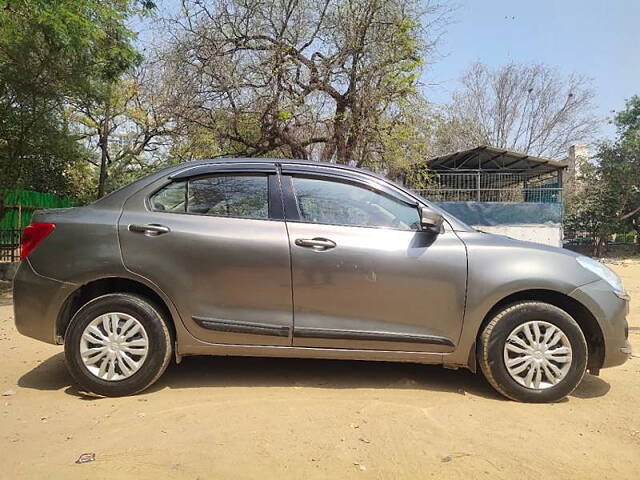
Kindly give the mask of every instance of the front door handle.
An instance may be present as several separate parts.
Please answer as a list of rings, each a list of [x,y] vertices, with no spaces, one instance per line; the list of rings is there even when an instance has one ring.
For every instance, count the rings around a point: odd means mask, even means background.
[[[135,224],[130,224],[128,228],[130,232],[141,233],[147,236],[156,236],[170,232],[170,228],[163,225],[153,224],[147,224],[143,225]]]
[[[317,237],[312,239],[304,239],[300,238],[295,240],[295,244],[302,247],[313,248],[314,250],[321,251],[327,250],[336,247],[336,243],[331,240],[324,238]]]

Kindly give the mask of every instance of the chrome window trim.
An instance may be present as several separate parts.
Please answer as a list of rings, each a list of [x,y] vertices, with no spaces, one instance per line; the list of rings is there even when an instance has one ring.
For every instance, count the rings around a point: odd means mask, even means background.
[[[166,177],[164,182],[144,197],[144,206],[146,211],[155,213],[185,215],[202,217],[223,218],[268,221],[284,221],[284,212],[280,211],[281,217],[271,217],[270,214],[272,210],[271,204],[275,196],[280,198],[280,203],[282,203],[282,194],[281,187],[273,193],[270,177],[275,176],[279,177],[275,164],[273,170],[268,171],[248,170],[242,167],[232,169],[218,170],[214,170],[207,173],[199,173],[192,175],[187,175],[179,178],[173,175]],[[176,183],[184,182],[186,186],[186,190],[188,195],[188,184],[191,179],[216,175],[216,174],[233,175],[234,173],[247,176],[264,176],[267,181],[267,201],[268,217],[266,218],[213,215],[197,213],[185,211],[165,211],[154,209],[151,201],[152,197],[170,185]],[[183,171],[189,171],[193,169],[187,169]],[[278,187],[280,182],[278,180]]]

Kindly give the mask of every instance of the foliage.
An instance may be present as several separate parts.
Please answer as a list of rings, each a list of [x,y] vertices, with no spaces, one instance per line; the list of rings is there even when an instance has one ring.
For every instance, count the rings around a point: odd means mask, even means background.
[[[207,158],[213,158],[221,155],[222,151],[219,145],[219,139],[214,132],[207,128],[192,124],[185,124],[179,135],[175,135],[171,144],[168,157],[169,163],[177,163]]]
[[[276,155],[318,159],[393,170],[393,163],[402,156],[402,150],[422,142],[418,124],[410,122],[416,112],[410,100],[416,96],[416,82],[426,57],[432,51],[443,8],[416,0],[324,0],[320,1],[300,0],[265,2],[258,0],[218,0],[208,3],[187,0],[183,3],[184,13],[178,18],[166,21],[173,39],[164,56],[174,72],[170,77],[176,86],[175,114],[186,130],[200,139],[209,137],[215,152],[251,156]]]
[[[194,159],[229,155],[298,157],[352,164],[375,170],[422,188],[431,180],[426,167],[415,167],[427,158],[483,143],[552,157],[564,153],[568,144],[589,137],[596,125],[590,110],[593,93],[587,80],[576,76],[563,78],[547,66],[508,65],[495,71],[477,63],[465,74],[452,106],[436,108],[420,95],[418,79],[432,57],[439,34],[448,17],[448,8],[428,0],[182,0],[180,14],[160,20],[166,31],[159,48],[146,45],[145,58],[134,48],[135,35],[126,24],[131,17],[156,7],[151,0],[0,0],[0,219],[2,215],[2,192],[15,187],[73,196],[88,202],[161,166]],[[625,125],[619,142],[601,148],[598,168],[588,174],[624,190],[624,205],[615,210],[621,222],[636,224],[636,214],[626,216],[638,202],[630,183],[634,177],[628,160],[640,107],[635,103],[616,117],[619,125]],[[609,195],[603,190],[597,218],[607,219]],[[594,232],[607,230],[604,226],[589,225]]]
[[[634,229],[640,238],[640,97],[635,96],[627,101],[625,109],[617,114],[614,121],[618,131],[618,138],[613,142],[603,142],[599,147],[596,157],[597,163],[585,165],[583,173],[575,192],[568,205],[567,226],[571,230],[588,232],[592,238],[596,239],[596,252],[598,256],[606,239],[610,234],[625,231],[630,227]]]
[[[620,221],[628,224],[640,235],[640,96],[635,95],[626,102],[626,108],[617,114],[614,121],[618,132],[618,140],[613,143],[604,144],[599,153],[600,164],[605,180],[618,199],[617,217]]]
[[[605,241],[610,235],[619,231],[619,222],[617,215],[618,198],[616,194],[607,183],[599,166],[595,164],[585,164],[583,168],[581,174],[577,179],[578,183],[575,190],[570,193],[566,206],[565,229],[569,232],[585,232],[587,236],[595,241],[594,255],[601,256]]]
[[[87,99],[72,103],[69,108],[69,114],[79,139],[83,140],[87,146],[99,152],[99,158],[86,157],[95,174],[97,197],[101,197],[107,192],[146,174],[164,162],[170,147],[168,137],[172,127],[171,115],[168,111],[164,102],[166,95],[164,89],[167,84],[160,80],[162,72],[155,70],[149,63],[141,67],[110,84],[105,96],[99,100]]]
[[[82,97],[99,93],[103,81],[115,79],[132,64],[139,60],[139,55],[131,44],[133,33],[125,27],[124,20],[135,11],[129,0],[31,0],[5,1],[1,11],[0,50],[5,93],[17,95],[20,99],[33,93],[56,100],[63,96]]]
[[[65,106],[71,99],[99,99],[104,93],[107,86],[141,58],[132,45],[133,34],[125,25],[125,19],[149,4],[120,0],[0,0],[0,192],[16,187],[61,194],[73,193],[74,189],[69,174],[87,154],[86,149],[74,139],[65,111]],[[2,213],[0,197],[0,218]]]

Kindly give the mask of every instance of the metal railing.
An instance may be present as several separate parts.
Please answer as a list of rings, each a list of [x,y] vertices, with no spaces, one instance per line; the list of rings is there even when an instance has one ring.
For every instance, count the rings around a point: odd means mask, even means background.
[[[14,262],[20,260],[20,245],[22,233],[22,229],[0,229],[0,262]]]
[[[562,188],[556,176],[536,177],[520,173],[512,173],[475,171],[473,172],[436,173],[425,188],[415,190],[419,195],[436,202],[517,202],[540,203],[560,203],[562,199]]]

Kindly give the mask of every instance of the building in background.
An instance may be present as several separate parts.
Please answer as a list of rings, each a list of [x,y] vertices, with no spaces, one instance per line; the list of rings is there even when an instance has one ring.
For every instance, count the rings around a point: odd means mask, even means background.
[[[427,163],[431,178],[425,188],[416,189],[416,193],[434,202],[464,222],[482,231],[504,235],[518,239],[556,246],[562,246],[563,191],[563,175],[568,163],[486,146],[480,146],[469,150],[460,151],[430,159]]]
[[[564,177],[565,181],[565,187],[574,182],[581,176],[583,165],[588,162],[591,158],[588,146],[584,145],[572,145],[569,149],[569,153],[566,160],[567,166]]]

